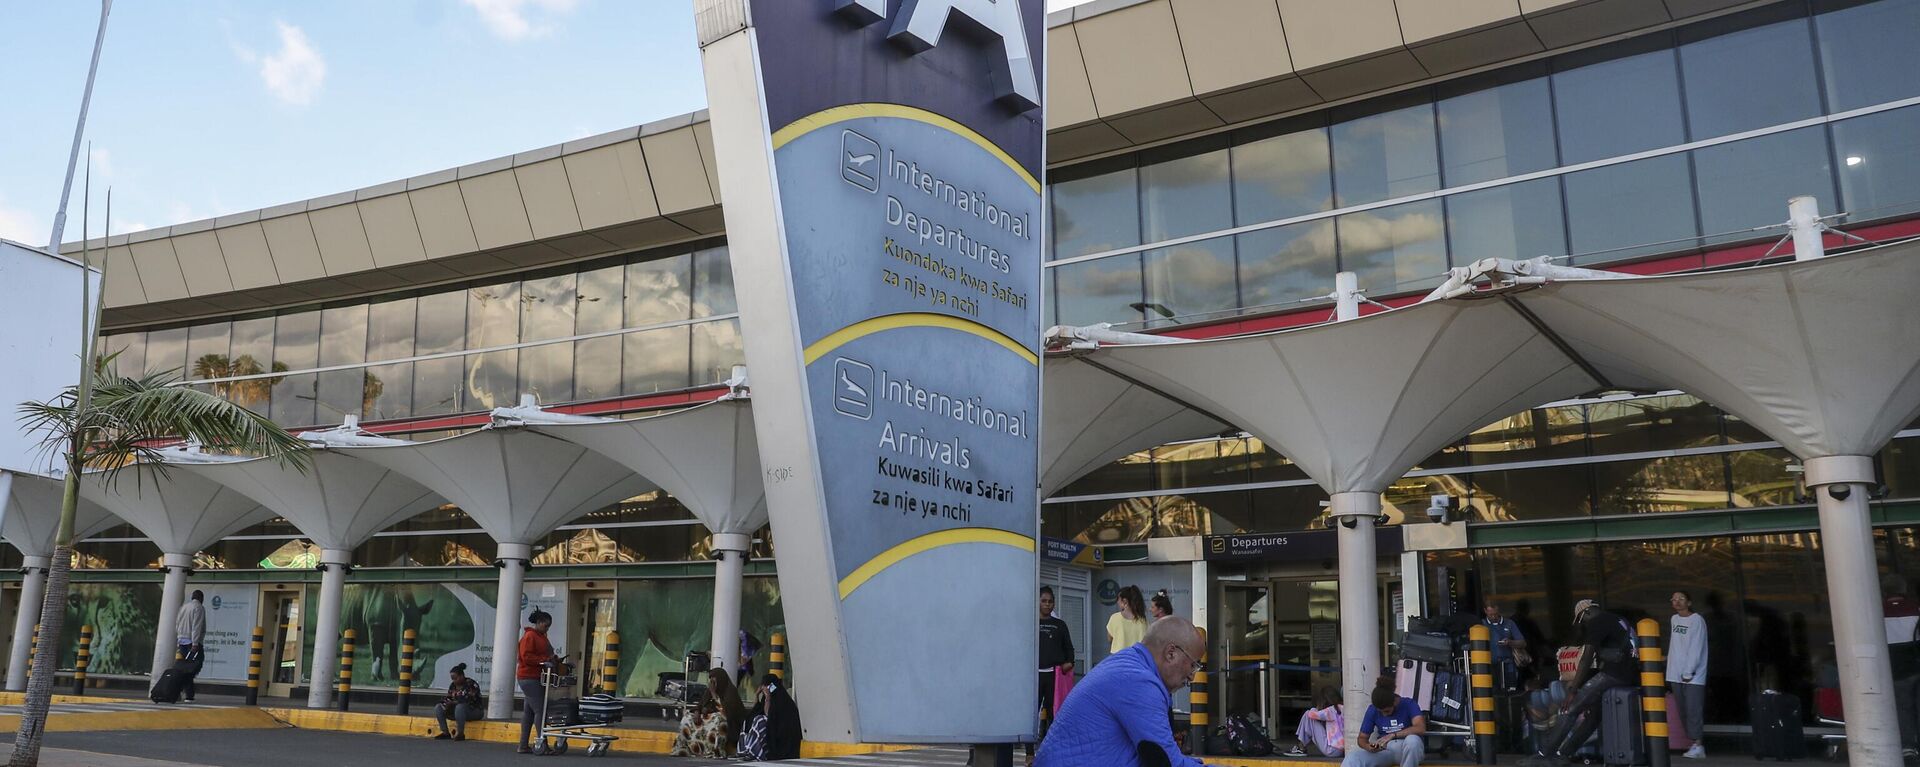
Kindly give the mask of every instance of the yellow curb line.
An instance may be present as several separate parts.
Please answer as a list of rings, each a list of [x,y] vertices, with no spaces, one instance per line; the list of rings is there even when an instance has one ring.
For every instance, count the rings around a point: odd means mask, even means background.
[[[438,731],[437,722],[433,717],[306,709],[262,708],[263,712],[282,723],[296,728],[409,737],[430,737]],[[670,752],[675,732],[632,728],[614,728],[608,733],[619,738],[608,746],[611,752],[647,754],[664,754]],[[866,754],[905,750],[912,747],[895,745],[806,742],[802,746],[802,758],[815,758]],[[516,745],[519,741],[519,721],[469,721],[466,731],[467,740]],[[584,748],[579,743],[573,748]]]
[[[1312,760],[1300,760],[1280,758],[1240,757],[1210,757],[1203,757],[1205,764],[1227,767],[1335,767],[1341,762],[1332,759]]]
[[[136,701],[142,699],[101,696],[79,696],[59,694],[51,695],[50,703],[120,703]],[[0,706],[12,706],[25,705],[25,692],[0,692]]]
[[[261,710],[246,708],[217,708],[213,709],[135,711],[111,711],[96,713],[57,713],[49,716],[45,731],[56,732],[159,730],[252,729],[280,728],[282,724]],[[0,715],[0,729],[18,730],[20,715]]]

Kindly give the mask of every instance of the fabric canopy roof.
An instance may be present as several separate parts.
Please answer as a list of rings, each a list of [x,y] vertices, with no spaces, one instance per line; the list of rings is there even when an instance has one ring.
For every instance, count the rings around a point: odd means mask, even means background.
[[[244,494],[176,466],[141,464],[121,469],[110,483],[102,473],[90,473],[82,477],[80,496],[103,507],[140,529],[166,554],[194,554],[241,529],[274,518],[277,514]]]
[[[628,469],[580,445],[515,426],[495,425],[436,441],[378,446],[345,446],[332,449],[404,475],[458,506],[499,543],[530,544],[560,525],[599,508],[654,489],[654,485]]]
[[[287,519],[322,549],[351,550],[374,534],[404,520],[445,503],[439,495],[398,472],[342,454],[339,450],[316,446],[309,452],[311,465],[305,472],[270,458],[213,463],[181,463],[176,470],[196,474],[244,494]],[[392,439],[395,445],[413,444]]]
[[[1808,261],[1684,275],[1605,280],[1568,280],[1504,295],[1533,313],[1613,386],[1643,389],[1681,388],[1751,423],[1803,459],[1842,455],[1871,455],[1920,414],[1920,302],[1912,295],[1920,285],[1920,241],[1907,241]]]
[[[1499,302],[1450,301],[1424,303],[1346,321],[1248,336],[1182,343],[1104,346],[1086,359],[1243,427],[1288,457],[1330,493],[1381,491],[1422,460],[1467,431],[1524,408],[1590,391],[1599,384],[1534,326]]]
[[[0,519],[0,536],[27,556],[48,557],[53,552],[63,501],[64,481],[29,474],[6,473],[12,484],[4,499],[4,517]],[[98,504],[82,497],[77,506],[73,540],[81,540],[120,523],[120,519]]]
[[[691,510],[714,533],[751,533],[767,523],[767,509],[751,403],[745,399],[725,399],[674,412],[631,420],[570,418],[562,422],[540,422],[541,411],[520,409],[497,411],[498,415],[525,418],[529,430],[585,447],[601,456],[617,462],[655,484]]]
[[[1045,359],[1041,471],[1042,497],[1050,496],[1080,477],[1129,454],[1171,442],[1217,434],[1232,427],[1156,391],[1115,375],[1075,355],[1055,354]]]

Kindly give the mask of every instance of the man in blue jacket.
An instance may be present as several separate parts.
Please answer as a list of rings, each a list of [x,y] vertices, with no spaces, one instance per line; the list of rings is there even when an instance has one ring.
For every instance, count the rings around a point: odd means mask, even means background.
[[[1171,692],[1191,682],[1205,648],[1197,631],[1188,620],[1173,615],[1152,623],[1142,641],[1104,659],[1079,683],[1064,704],[1037,755],[1035,767],[1075,767],[1081,765],[1109,765],[1113,767],[1141,767],[1145,750],[1149,763],[1183,767],[1203,767],[1202,762],[1181,753],[1174,742],[1167,715],[1171,702]]]

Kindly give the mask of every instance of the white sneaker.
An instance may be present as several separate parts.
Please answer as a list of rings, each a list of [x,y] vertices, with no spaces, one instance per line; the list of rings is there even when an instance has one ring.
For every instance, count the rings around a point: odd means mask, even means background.
[[[1696,759],[1701,759],[1705,758],[1704,748],[1701,744],[1697,743],[1682,754],[1683,758]]]

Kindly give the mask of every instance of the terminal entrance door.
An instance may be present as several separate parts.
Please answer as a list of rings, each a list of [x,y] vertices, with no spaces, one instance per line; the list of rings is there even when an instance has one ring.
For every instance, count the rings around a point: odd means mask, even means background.
[[[574,614],[578,616],[577,630],[569,640],[575,645],[570,650],[572,657],[579,658],[574,670],[581,681],[583,695],[602,691],[603,663],[606,657],[608,634],[616,629],[617,614],[615,592],[611,590],[574,590],[571,595],[574,601]],[[638,652],[640,636],[623,642],[623,653]],[[616,690],[615,695],[621,695],[624,691]]]
[[[1290,579],[1223,583],[1219,616],[1221,639],[1214,651],[1224,651],[1226,672],[1214,687],[1222,692],[1223,715],[1241,715],[1265,725],[1270,733],[1289,734],[1300,713],[1311,707],[1315,690],[1340,686],[1338,584],[1333,579]]]
[[[290,697],[294,688],[300,681],[300,670],[302,631],[301,597],[298,591],[270,591],[263,591],[264,616],[267,620],[262,655],[263,694],[269,697]]]

